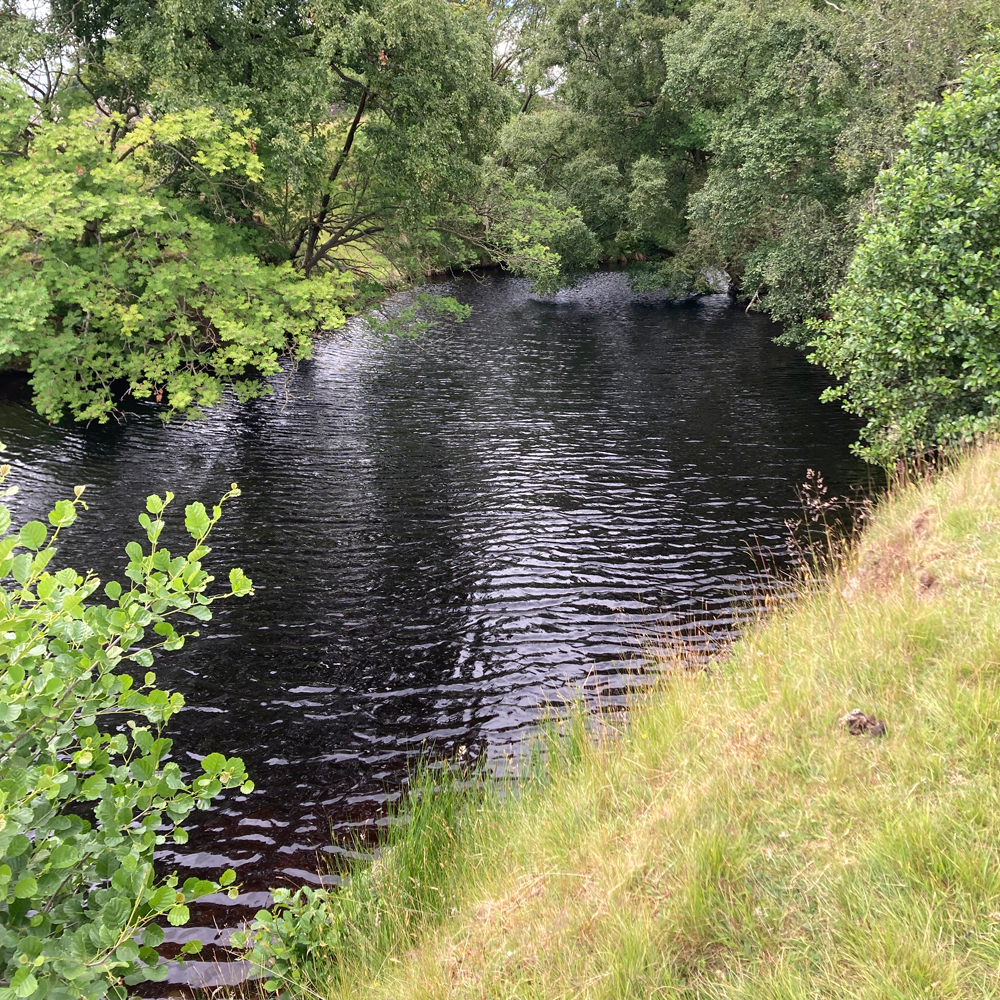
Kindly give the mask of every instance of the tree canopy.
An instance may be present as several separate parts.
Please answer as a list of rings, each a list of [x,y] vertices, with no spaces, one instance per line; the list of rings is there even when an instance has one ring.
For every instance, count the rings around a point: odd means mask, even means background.
[[[391,286],[437,269],[495,260],[550,289],[597,260],[597,246],[576,209],[532,188],[515,188],[490,165],[497,129],[516,110],[511,71],[497,71],[493,43],[497,10],[436,0],[369,0],[301,5],[267,1],[242,4],[167,2],[57,3],[42,16],[29,16],[10,6],[0,24],[0,274],[0,364],[27,362],[38,408],[48,418],[109,419],[124,392],[190,414],[216,401],[228,385],[244,398],[265,391],[283,353],[307,356],[313,332],[337,327],[372,285]]]
[[[935,99],[959,75],[963,60],[980,48],[987,27],[1000,13],[996,0],[932,0],[921,4],[848,0],[843,5],[801,0],[643,0],[558,0],[547,5],[543,27],[535,30],[529,55],[555,88],[533,116],[512,118],[501,132],[500,147],[517,177],[576,205],[608,255],[650,260],[632,273],[649,283],[692,289],[709,269],[727,273],[733,290],[784,323],[786,340],[802,344],[806,320],[825,313],[827,301],[842,279],[856,241],[856,226],[880,168],[903,146],[903,128],[921,102]]]
[[[116,405],[115,387],[123,382],[134,395],[159,399],[166,393],[174,409],[189,410],[216,402],[225,384],[233,382],[244,396],[260,390],[261,380],[278,370],[278,356],[287,349],[304,356],[317,323],[330,328],[343,323],[344,281],[305,284],[289,262],[267,267],[219,215],[230,188],[259,177],[263,169],[252,149],[255,132],[240,126],[246,116],[225,123],[208,108],[132,118],[125,129],[123,116],[114,112],[94,120],[92,108],[70,109],[55,120],[31,121],[34,106],[7,84],[7,119],[0,124],[0,142],[16,143],[30,121],[31,141],[0,170],[0,193],[6,225],[0,237],[0,253],[5,279],[0,289],[0,357],[29,357],[37,408],[54,420],[66,409],[76,418],[104,420]]]
[[[905,132],[907,146],[879,179],[874,210],[863,220],[861,241],[842,287],[834,294],[830,319],[816,326],[815,357],[841,380],[825,394],[866,419],[860,451],[865,457],[885,462],[912,451],[969,441],[976,435],[996,429],[1000,420],[1000,75],[1000,56],[986,55],[971,61],[958,87],[946,93],[940,103],[923,107]]]
[[[627,262],[635,285],[697,292],[725,277],[731,293],[783,323],[783,340],[804,347],[846,275],[879,172],[901,154],[914,113],[952,88],[1000,15],[1000,0],[843,0],[319,0],[308,4],[285,0],[57,0],[33,15],[6,0],[0,32],[0,365],[28,365],[37,407],[50,419],[107,420],[126,394],[163,404],[164,412],[197,413],[231,386],[242,399],[265,391],[283,356],[305,357],[316,331],[335,328],[371,297],[442,271],[490,262],[531,279],[538,291],[553,291],[603,260]]]

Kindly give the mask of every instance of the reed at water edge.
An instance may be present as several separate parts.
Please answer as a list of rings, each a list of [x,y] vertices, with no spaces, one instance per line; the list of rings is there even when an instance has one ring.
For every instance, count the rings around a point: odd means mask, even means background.
[[[289,911],[287,940],[268,952],[288,995],[405,1000],[457,998],[746,998],[985,998],[1000,995],[1000,446],[987,443],[929,478],[897,486],[879,501],[855,542],[787,603],[771,608],[707,671],[670,663],[662,684],[633,708],[627,725],[592,727],[582,712],[547,737],[516,783],[472,779],[458,768],[423,771],[374,864],[359,862],[343,890],[312,894]],[[868,727],[841,722],[854,708],[872,719]]]

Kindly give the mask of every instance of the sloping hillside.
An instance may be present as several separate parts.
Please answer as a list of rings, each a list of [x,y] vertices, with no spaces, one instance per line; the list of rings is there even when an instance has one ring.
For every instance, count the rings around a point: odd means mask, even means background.
[[[879,506],[852,559],[816,593],[773,615],[734,647],[725,662],[709,673],[681,672],[633,715],[627,729],[593,741],[579,725],[515,793],[446,791],[422,797],[381,858],[338,895],[316,897],[297,918],[300,947],[308,943],[313,960],[277,967],[308,978],[312,991],[331,997],[437,998],[802,997],[988,997],[1000,992],[1000,447],[976,451],[933,482],[903,489]],[[885,735],[853,734],[840,720],[854,708],[884,723]]]

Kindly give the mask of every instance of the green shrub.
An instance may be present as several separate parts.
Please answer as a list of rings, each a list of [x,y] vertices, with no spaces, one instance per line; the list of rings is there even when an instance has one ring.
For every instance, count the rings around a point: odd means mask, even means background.
[[[196,415],[231,385],[242,399],[270,391],[265,379],[280,369],[279,357],[288,350],[297,359],[308,355],[315,330],[341,327],[350,293],[350,276],[334,272],[310,282],[288,262],[264,265],[252,247],[252,227],[226,217],[226,198],[261,179],[263,166],[255,153],[257,132],[245,127],[246,112],[233,112],[231,123],[204,107],[152,116],[99,115],[90,107],[63,109],[53,121],[42,117],[17,83],[0,76],[0,366],[21,358],[28,363],[37,410],[52,421],[68,412],[76,419],[106,421],[115,410],[119,386],[137,398],[163,402],[172,410]]]
[[[58,538],[85,506],[79,486],[73,499],[58,501],[45,523],[32,520],[14,531],[7,506],[0,504],[0,736],[0,1000],[64,1000],[125,995],[127,985],[163,978],[167,970],[154,950],[165,937],[157,919],[184,925],[190,901],[234,884],[235,872],[227,871],[216,881],[156,877],[152,862],[154,847],[167,841],[185,843],[184,821],[194,809],[203,809],[226,788],[252,791],[242,760],[213,753],[201,760],[201,773],[189,780],[169,757],[171,741],[162,737],[163,727],[183,705],[183,696],[157,688],[152,671],[136,682],[129,670],[151,667],[156,649],[180,649],[193,622],[210,620],[214,600],[251,593],[251,582],[238,568],[230,572],[228,592],[208,596],[213,577],[202,567],[208,535],[221,515],[221,501],[210,514],[200,502],[187,506],[184,523],[195,544],[188,554],[176,556],[158,545],[171,495],[149,497],[141,520],[149,546],[128,542],[127,584],[104,584],[91,572],[52,568]],[[0,483],[9,475],[10,466],[1,466]],[[222,501],[239,494],[235,484]]]
[[[845,281],[832,300],[832,315],[827,322],[815,325],[814,358],[841,380],[824,398],[842,400],[846,409],[867,419],[857,451],[867,459],[887,463],[908,452],[961,443],[996,427],[1000,400],[1000,57],[985,54],[970,62],[959,86],[938,104],[922,107],[906,132],[908,146],[879,177],[876,210],[862,222],[861,241]]]

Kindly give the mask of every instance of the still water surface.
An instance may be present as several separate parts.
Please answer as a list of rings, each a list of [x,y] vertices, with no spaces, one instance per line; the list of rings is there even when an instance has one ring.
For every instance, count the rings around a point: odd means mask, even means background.
[[[142,536],[135,519],[148,493],[173,490],[182,503],[214,500],[235,480],[244,493],[228,507],[209,558],[220,571],[239,564],[254,578],[257,596],[225,608],[183,652],[167,655],[157,665],[160,681],[183,691],[189,707],[171,728],[180,762],[216,749],[245,757],[258,791],[202,817],[187,846],[160,856],[165,865],[208,874],[232,864],[248,892],[241,904],[261,905],[268,885],[317,880],[317,855],[333,850],[330,839],[371,821],[415,754],[428,747],[500,756],[529,730],[543,708],[580,694],[614,703],[641,672],[641,646],[681,621],[702,620],[721,630],[731,626],[756,580],[748,542],[780,552],[807,468],[821,469],[833,491],[843,492],[866,477],[847,450],[856,428],[838,409],[817,403],[824,376],[793,351],[773,346],[774,326],[715,297],[679,307],[629,296],[622,274],[602,274],[554,300],[539,301],[516,279],[461,280],[449,289],[475,307],[471,320],[412,340],[380,340],[358,327],[316,345],[315,358],[276,383],[275,396],[246,405],[224,404],[203,422],[163,425],[152,410],[131,415],[122,427],[47,426],[26,404],[22,385],[9,382],[0,410],[0,427],[21,491],[13,502],[20,518],[36,517],[82,482],[91,509],[63,546],[62,555],[78,567],[121,578],[124,540]],[[203,923],[229,925],[247,910],[218,902],[202,910]]]

